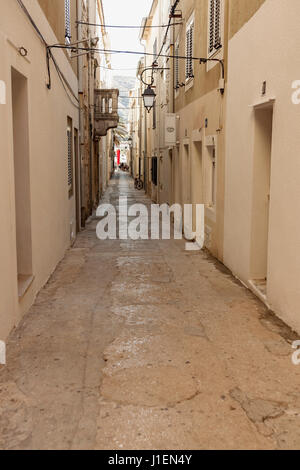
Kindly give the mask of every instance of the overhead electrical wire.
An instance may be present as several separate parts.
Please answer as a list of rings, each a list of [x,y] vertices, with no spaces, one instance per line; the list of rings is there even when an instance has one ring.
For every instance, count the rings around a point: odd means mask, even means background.
[[[97,66],[97,67],[111,71],[136,71],[136,68],[112,68],[100,65]]]
[[[168,25],[153,25],[145,26],[121,25],[108,25],[93,23],[86,22],[80,21],[76,21],[77,24],[84,25],[92,26],[97,27],[113,28],[120,29],[141,29],[160,28],[168,28]],[[181,26],[181,23],[175,23],[179,25],[180,24]]]
[[[20,4],[19,5],[24,12],[28,18],[30,22],[40,38],[44,45],[47,47],[47,43],[39,29],[33,19],[22,1],[23,0],[18,0],[16,1]]]
[[[94,26],[97,27],[113,28],[124,29],[141,29],[162,28],[166,28],[166,30],[162,44],[161,48],[157,56],[153,55],[155,58],[154,62],[156,62],[161,55],[165,44],[167,39],[168,34],[175,12],[180,0],[176,0],[170,10],[170,17],[167,25],[144,25],[139,26],[125,25],[106,25],[94,23],[85,22],[81,21],[76,21],[77,24]],[[183,23],[174,23],[172,26],[180,25]],[[152,70],[152,79],[154,72]]]
[[[125,110],[140,110],[144,108],[142,107],[137,106],[135,107],[124,107],[118,106],[118,108],[114,108],[112,109],[112,113],[116,113]],[[154,105],[154,108],[158,108],[166,105]],[[98,112],[102,113],[101,112],[100,107]],[[94,107],[93,104],[92,107]]]
[[[22,1],[23,0],[16,0],[28,18],[46,49],[46,56],[49,79],[48,88],[51,89],[50,60],[52,60],[60,80],[69,98],[74,106],[78,107],[79,101],[77,97],[73,91],[71,86],[58,65],[56,60],[52,53],[51,49],[56,48],[74,51],[85,51],[89,53],[110,54],[125,54],[151,56],[155,58],[153,65],[157,61],[159,57],[182,59],[199,60],[201,64],[210,61],[214,61],[219,62],[222,68],[223,76],[224,74],[224,64],[222,60],[214,58],[210,59],[198,57],[191,57],[175,55],[162,54],[163,50],[171,24],[173,17],[174,19],[175,12],[180,0],[176,0],[171,8],[169,21],[168,25],[164,25],[152,26],[155,27],[167,28],[161,48],[158,54],[138,51],[118,50],[110,49],[90,48],[71,45],[64,45],[60,44],[48,45],[46,41],[30,14]],[[143,27],[127,26],[110,26],[81,22],[76,22],[79,24],[85,24],[95,26],[100,26],[124,28],[147,28],[147,26]],[[109,70],[136,70],[134,69],[112,69],[108,67],[100,66],[99,67]],[[76,105],[72,100],[70,94],[76,101]],[[153,75],[156,67],[153,67],[152,74]],[[124,97],[129,99],[133,97]],[[134,97],[136,98],[142,98],[140,97]]]
[[[169,30],[171,26],[171,23],[175,13],[177,7],[180,1],[181,0],[176,0],[171,8],[169,20],[165,34],[164,38],[162,42],[161,48],[155,60],[156,61],[158,60],[161,55],[166,42]]]
[[[153,53],[143,52],[137,51],[115,50],[111,49],[89,48],[75,46],[55,44],[47,47],[50,49],[55,48],[67,49],[72,50],[85,51],[95,53],[104,54],[108,53],[115,54],[121,54],[142,55],[156,57],[157,55]],[[221,62],[220,59],[213,58],[193,57],[178,55],[161,54],[160,57],[169,58],[188,59],[196,61],[212,61]]]
[[[57,63],[44,37],[24,4],[22,0],[17,0],[19,5],[27,17],[43,44],[46,48],[46,56],[47,66],[49,77],[48,89],[51,85],[50,76],[50,57],[53,62],[59,78],[62,83],[63,87],[72,103],[74,106],[78,107],[79,100],[78,99]],[[77,104],[75,104],[70,96],[70,92],[75,100],[76,100]],[[68,93],[67,88],[69,91]]]
[[[158,61],[159,57],[161,57],[162,52],[167,40],[168,35],[171,25],[172,20],[175,14],[176,9],[180,1],[181,0],[175,0],[175,1],[172,7],[171,8],[170,13],[169,20],[165,34],[160,50],[153,63],[153,66],[154,66],[154,63]],[[152,68],[151,81],[154,82],[154,67]]]

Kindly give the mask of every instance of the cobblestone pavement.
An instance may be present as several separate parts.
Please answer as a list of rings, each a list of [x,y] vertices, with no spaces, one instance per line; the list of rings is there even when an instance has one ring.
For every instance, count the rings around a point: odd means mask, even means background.
[[[11,336],[8,345],[8,366],[0,370],[0,449],[283,449],[300,447],[300,368],[291,363],[293,333],[270,313],[254,296],[235,280],[225,268],[204,252],[185,252],[184,241],[98,241],[95,231],[97,220],[93,220],[79,236],[74,247],[70,249],[22,322]],[[117,203],[119,195],[127,195],[130,202],[150,203],[143,193],[135,191],[131,180],[126,175],[117,175],[112,181],[104,197],[105,202]]]

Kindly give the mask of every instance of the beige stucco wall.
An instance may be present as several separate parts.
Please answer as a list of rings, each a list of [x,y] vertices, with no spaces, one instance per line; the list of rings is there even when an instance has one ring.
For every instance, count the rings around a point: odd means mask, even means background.
[[[61,44],[65,44],[65,0],[37,0],[39,3],[59,43]],[[77,41],[77,26],[76,28],[77,10],[78,4],[77,0],[70,0],[70,18],[71,30],[72,42]],[[65,53],[69,60],[75,73],[77,74],[77,60],[71,60],[66,50]]]
[[[300,187],[299,183],[300,165],[300,136],[299,129],[300,107],[292,103],[292,82],[300,77],[300,57],[297,53],[300,37],[299,19],[300,15],[300,4],[298,0],[266,0],[255,14],[229,42],[229,61],[226,148],[226,177],[224,259],[226,265],[241,279],[248,284],[251,276],[251,266],[253,253],[251,247],[255,215],[253,211],[254,189],[254,132],[255,118],[253,104],[274,98],[272,151],[271,158],[271,177],[269,231],[267,302],[280,317],[300,332],[300,252],[299,237]],[[267,92],[264,98],[261,93],[263,80],[267,82]]]
[[[5,0],[0,0],[0,79],[6,83],[6,104],[0,104],[0,215],[1,219],[0,242],[0,339],[4,340],[32,303],[37,293],[45,283],[70,244],[70,224],[75,225],[75,197],[69,200],[67,178],[67,116],[72,117],[74,127],[78,128],[78,110],[66,94],[52,66],[52,90],[46,88],[47,76],[45,48],[17,3]],[[12,67],[27,78],[28,82],[31,203],[33,270],[34,280],[24,297],[19,301],[17,291],[16,245],[13,137],[11,95],[11,71]],[[38,3],[31,0],[23,0],[49,44],[57,41]],[[77,80],[64,53],[60,51],[54,51],[57,61],[75,94],[78,86]],[[22,58],[17,49],[23,45],[28,51],[28,58]]]
[[[181,203],[205,204],[205,222],[206,246],[218,259],[223,260],[223,218],[224,196],[224,187],[225,145],[224,140],[225,128],[223,111],[226,105],[226,97],[222,97],[216,89],[199,98],[176,113],[178,117],[178,125],[179,143],[174,154],[174,178],[173,182],[174,202]],[[216,147],[216,203],[214,207],[210,205],[209,194],[209,158],[210,144],[213,137]],[[205,129],[204,120],[208,119],[208,127]],[[222,132],[218,131],[221,122]]]
[[[52,29],[58,40],[61,44],[65,44],[65,1],[59,0],[38,0],[39,3]],[[71,5],[75,4],[72,0]]]
[[[223,261],[224,190],[225,146],[225,125],[226,91],[222,96],[218,90],[221,71],[219,64],[200,65],[198,61],[194,61],[194,78],[191,83],[179,88],[175,95],[175,113],[179,117],[178,136],[179,144],[175,153],[173,176],[174,195],[174,202],[206,203],[205,220],[206,247],[219,259]],[[202,0],[192,1],[184,0],[180,3],[180,8],[183,12],[184,24],[176,27],[174,37],[175,41],[179,38],[179,55],[185,56],[185,45],[186,23],[193,13],[194,17],[194,57],[207,57],[208,46],[207,42],[208,22],[208,0]],[[208,197],[210,181],[209,166],[209,153],[210,149],[208,145],[213,137],[216,145],[216,201],[214,207],[210,207]],[[223,5],[222,24],[222,49],[216,57],[225,59],[225,80],[227,76],[227,50],[229,3],[225,1]],[[185,60],[179,60],[179,83],[185,82]],[[185,154],[189,144],[189,157]]]
[[[160,59],[159,66],[170,67],[170,71],[155,74],[155,87],[157,109],[156,118],[156,129],[152,128],[152,112],[147,117],[147,153],[149,157],[158,156],[158,187],[150,186],[149,193],[156,202],[163,203],[189,203],[206,204],[206,218],[205,223],[206,245],[215,256],[223,260],[224,187],[225,129],[224,111],[226,106],[226,93],[222,96],[218,90],[221,73],[220,65],[216,63],[200,65],[199,61],[194,61],[194,78],[174,93],[174,60]],[[208,21],[208,0],[181,0],[179,8],[182,13],[182,24],[172,28],[166,44],[166,53],[174,54],[174,43],[179,40],[179,56],[186,56],[186,25],[193,13],[194,17],[194,57],[207,57]],[[165,112],[175,113],[177,117],[177,145],[169,149],[164,142]],[[169,8],[168,2],[154,1],[152,6],[147,25],[163,24],[168,22]],[[209,207],[208,195],[210,182],[210,171],[209,164],[212,138],[214,139],[216,150],[216,190],[214,207]],[[228,1],[224,1],[222,28],[223,46],[216,57],[225,59],[225,77],[226,79],[228,23],[229,12]],[[145,29],[143,36],[147,53],[153,53],[153,43],[157,37],[158,51],[164,35],[163,29]],[[179,83],[185,82],[185,60],[179,59]],[[146,61],[148,68],[152,63],[154,58],[147,56]],[[176,23],[181,23],[177,18]]]
[[[226,0],[229,1],[230,19],[229,37],[232,38],[236,32],[238,32],[244,25],[247,21],[251,19],[256,12],[266,0]]]

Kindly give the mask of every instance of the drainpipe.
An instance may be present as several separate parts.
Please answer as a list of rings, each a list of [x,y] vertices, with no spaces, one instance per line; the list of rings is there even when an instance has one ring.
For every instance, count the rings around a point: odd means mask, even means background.
[[[147,194],[148,188],[148,162],[147,147],[148,143],[147,134],[147,114],[144,107],[143,111],[145,116],[144,123],[144,185],[145,191]],[[146,45],[145,41],[141,40],[140,39],[140,44],[142,45],[144,49],[144,53],[145,67],[146,69],[146,62],[147,62],[145,54],[146,52]]]
[[[144,138],[144,147],[145,151],[144,156],[144,181],[146,193],[148,190],[148,154],[147,149],[148,142],[147,135],[147,115],[148,113],[144,110],[145,119],[144,123],[145,127],[144,133],[145,131]]]
[[[88,105],[89,127],[88,131],[89,135],[89,165],[90,169],[89,180],[89,189],[90,205],[89,209],[90,211],[90,215],[92,215],[93,207],[93,193],[92,189],[93,175],[93,151],[92,147],[93,131],[93,126],[91,112],[91,72],[92,68],[91,65],[92,59],[92,55],[90,51],[87,56],[88,58]],[[91,44],[91,40],[90,27],[88,27],[88,37],[87,39],[89,47]],[[90,15],[90,5],[87,1],[88,22],[92,21],[91,20]]]
[[[79,169],[79,180],[77,183],[80,187],[80,199],[79,203],[80,209],[80,228],[83,228],[85,223],[84,216],[82,209],[84,197],[83,189],[84,181],[84,175],[82,163],[82,151],[84,144],[84,139],[83,141],[84,134],[82,114],[82,77],[83,59],[80,55],[77,60],[78,74],[78,80],[79,102],[79,163],[78,161]],[[81,0],[77,1],[77,17],[80,22],[82,19],[82,7]],[[82,25],[77,23],[77,40],[80,41],[82,40]]]
[[[171,107],[170,111],[171,113],[175,113],[175,82],[174,78],[175,70],[175,26],[172,26],[172,53],[171,55],[173,56],[171,64],[171,69],[170,71],[171,75],[170,79],[171,93]],[[175,24],[175,19],[173,21]]]
[[[145,109],[146,108],[143,108],[144,118],[144,183],[146,194],[148,191],[148,150],[147,145],[148,147],[147,128],[147,118],[148,114]],[[146,53],[146,46],[144,46],[144,49]],[[145,65],[146,63],[146,58],[145,60]]]

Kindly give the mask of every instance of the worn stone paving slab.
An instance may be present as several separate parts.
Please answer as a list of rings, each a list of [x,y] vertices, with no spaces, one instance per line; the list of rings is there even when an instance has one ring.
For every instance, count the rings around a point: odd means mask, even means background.
[[[230,275],[227,269],[205,252],[186,253],[184,241],[109,240],[100,242],[95,235],[98,219],[94,218],[79,236],[19,326],[11,335],[8,342],[8,365],[0,369],[0,449],[283,449],[300,449],[300,368],[291,364],[292,342],[297,336]],[[133,182],[124,174],[116,174],[102,200],[117,206],[120,195],[129,197],[129,206],[137,202],[150,206],[151,202],[144,194],[133,189]]]

